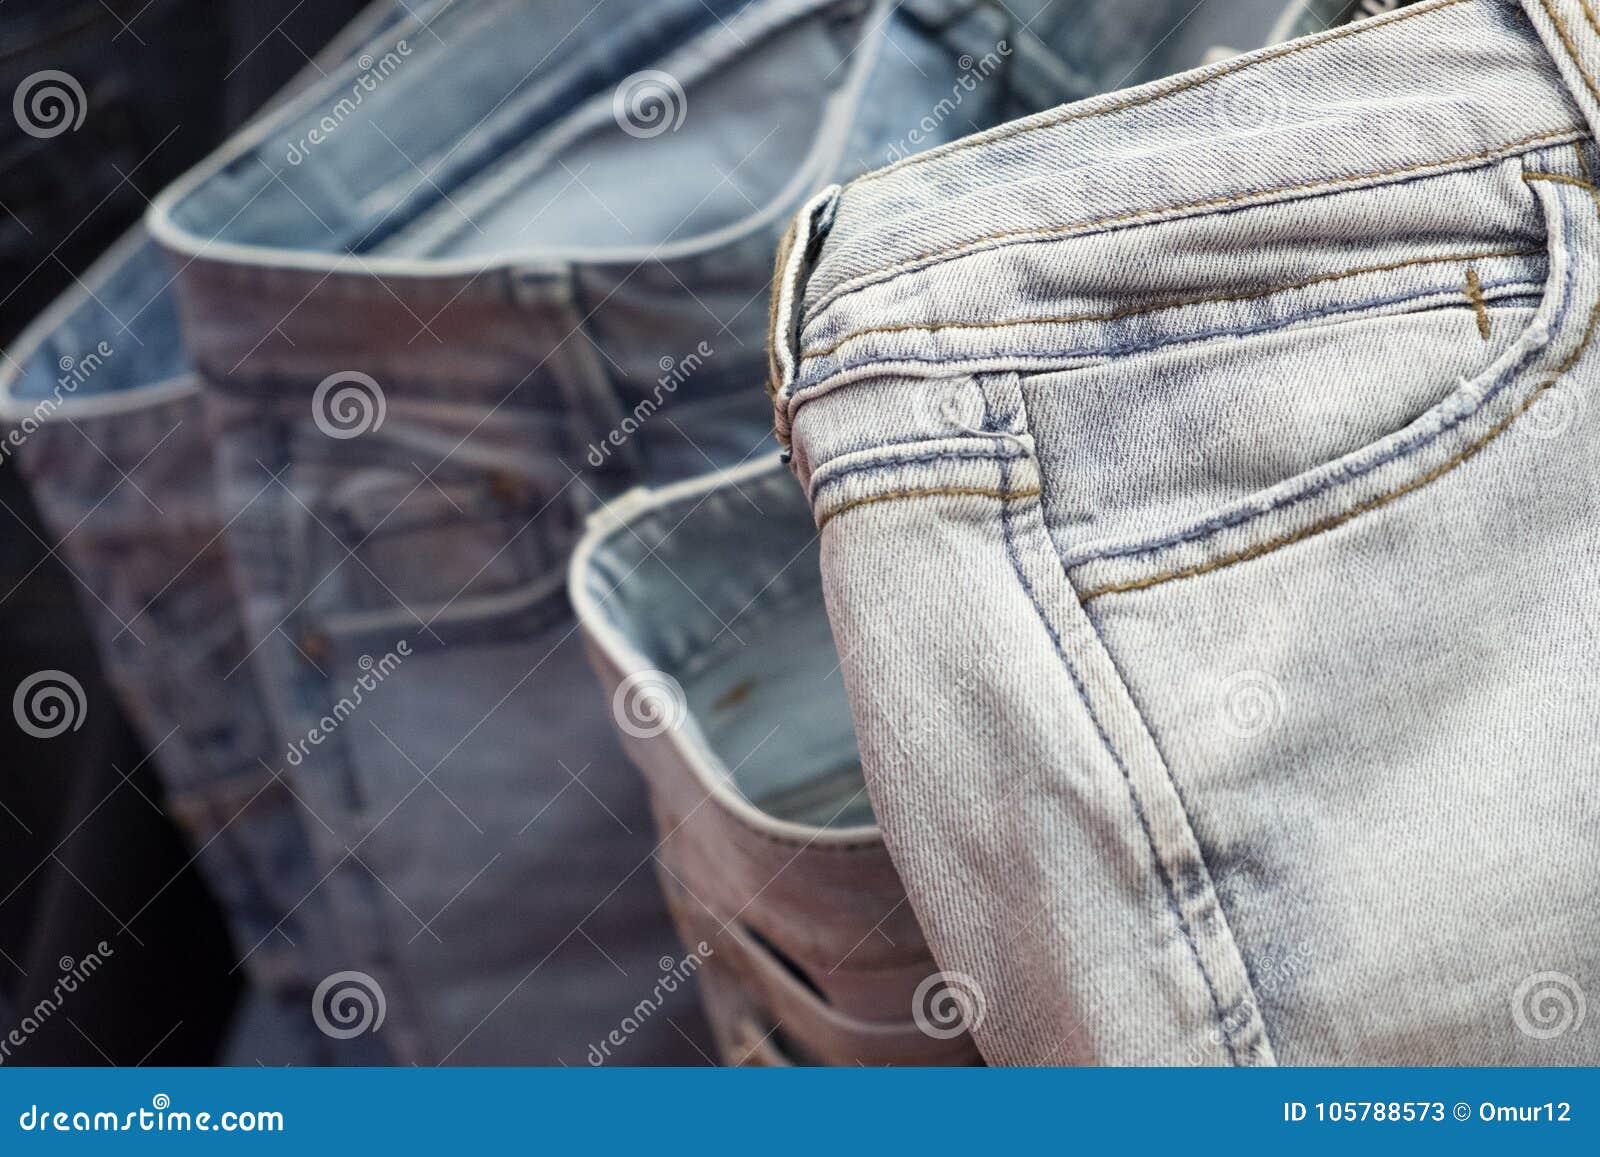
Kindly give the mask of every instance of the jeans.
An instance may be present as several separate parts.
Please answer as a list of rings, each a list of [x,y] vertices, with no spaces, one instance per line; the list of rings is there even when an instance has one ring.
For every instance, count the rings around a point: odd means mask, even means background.
[[[1600,314],[1594,127],[1600,114],[1600,33],[1587,0],[1429,0],[1379,18],[1095,101],[1050,111],[882,169],[811,200],[783,252],[771,345],[776,420],[821,532],[820,569],[876,814],[934,955],[969,985],[974,1039],[992,1063],[1582,1064],[1600,1061],[1600,1020],[1583,1014],[1600,990],[1600,784],[1594,779],[1600,436],[1592,339]]]
[[[214,1059],[241,978],[250,979],[253,1000],[289,1028],[294,1048],[265,1055],[256,1039],[231,1034],[246,1063],[315,1060],[320,1036],[305,1016],[314,981],[286,936],[299,937],[312,904],[285,918],[310,885],[297,850],[295,805],[257,761],[271,753],[250,679],[221,679],[245,648],[231,589],[220,571],[202,421],[158,254],[135,234],[115,241],[146,203],[136,186],[157,187],[195,161],[308,61],[298,45],[319,46],[361,5],[342,0],[297,15],[288,3],[203,5],[159,0],[156,4],[26,3],[11,14],[5,89],[23,102],[0,134],[0,265],[7,267],[6,316],[22,320],[76,278],[78,283],[13,342],[9,324],[0,381],[7,436],[0,448],[6,507],[23,522],[12,488],[25,475],[47,528],[29,533],[56,558],[16,569],[6,585],[8,650],[20,668],[6,688],[34,675],[34,708],[62,707],[70,722],[30,733],[7,766],[6,810],[27,815],[34,842],[5,899],[11,918],[28,898],[24,885],[41,889],[18,1005],[26,1010],[51,989],[64,955],[79,959],[103,937],[117,950],[94,1001],[30,1037],[10,1063]],[[23,780],[56,796],[64,808],[59,828],[48,829],[15,798]],[[355,50],[349,38],[385,19],[393,5],[376,3],[318,56],[327,65]],[[97,639],[109,689],[71,645],[80,616]],[[238,957],[282,922],[285,930],[240,970]],[[111,690],[138,726],[140,749],[118,715]],[[226,929],[205,886],[215,892],[230,918]],[[282,38],[263,46],[260,34],[276,27]],[[117,242],[83,277],[90,258]]]
[[[746,6],[663,0],[558,13],[502,2],[456,5],[393,36],[221,152],[155,200],[149,228],[169,257],[186,348],[197,370],[213,435],[225,548],[246,624],[248,662],[279,748],[269,763],[302,803],[318,889],[339,932],[337,969],[365,975],[387,1001],[380,1039],[399,1061],[578,1063],[634,1012],[649,977],[678,968],[666,913],[650,878],[650,817],[585,663],[565,595],[566,564],[587,513],[638,483],[661,483],[749,457],[769,443],[766,409],[747,389],[760,370],[771,249],[784,222],[816,187],[882,162],[920,110],[948,94],[966,70],[955,44],[994,44],[994,10],[946,3],[941,24],[883,3],[776,0]],[[697,1013],[686,985],[630,1030],[622,1064],[696,1060]],[[1024,74],[965,98],[966,112],[988,123],[1037,105]],[[935,144],[966,131],[952,120],[926,130]],[[570,39],[534,54],[550,28],[576,30]]]
[[[967,1064],[978,1057],[962,1028],[944,1032],[928,981],[937,971],[872,816],[820,591],[816,539],[804,502],[774,455],[730,473],[624,496],[595,518],[572,563],[572,590],[591,652],[627,748],[647,780],[660,841],[653,858],[681,937],[696,952],[697,977],[723,1059],[728,1064]]]

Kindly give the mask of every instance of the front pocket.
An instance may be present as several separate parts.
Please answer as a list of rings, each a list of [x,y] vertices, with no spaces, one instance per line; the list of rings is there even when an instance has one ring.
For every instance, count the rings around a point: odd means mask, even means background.
[[[1579,255],[1595,235],[1595,192],[1586,179],[1530,164],[1524,178],[1546,221],[1547,256],[1512,257],[1490,278],[1486,258],[1454,271],[1464,282],[1459,300],[1430,299],[1427,309],[1379,304],[1351,320],[1280,329],[1257,336],[1178,347],[1088,372],[1119,377],[1152,395],[1096,421],[1090,392],[1075,410],[1063,404],[1068,391],[1082,388],[1083,370],[1029,379],[1024,386],[1040,452],[1051,533],[1083,600],[1129,593],[1239,565],[1343,524],[1442,478],[1497,439],[1526,413],[1575,388],[1562,379],[1587,347],[1597,290]],[[1542,287],[1531,285],[1526,274],[1535,260],[1544,274]]]
[[[295,496],[285,508],[300,565],[296,597],[314,619],[393,623],[392,630],[413,629],[484,603],[489,610],[501,599],[517,600],[528,588],[557,582],[577,530],[583,489],[562,483],[562,471],[542,429],[505,420],[498,429],[487,423],[441,460],[439,446],[448,449],[452,433],[418,421],[407,426],[392,412],[384,426],[351,443],[335,444],[314,428],[298,432],[304,444],[287,479]]]

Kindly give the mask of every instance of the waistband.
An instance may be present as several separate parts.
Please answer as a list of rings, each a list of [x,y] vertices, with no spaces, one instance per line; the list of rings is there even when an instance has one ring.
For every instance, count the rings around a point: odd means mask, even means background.
[[[774,302],[771,380],[779,438],[786,443],[795,413],[811,397],[883,370],[893,356],[848,338],[926,291],[926,272],[961,261],[963,285],[982,285],[973,268],[997,251],[1450,173],[1586,136],[1600,119],[1600,9],[1589,0],[1430,0],[1411,7],[1136,88],[1041,113],[899,162],[817,195],[802,211],[781,256]],[[951,368],[895,365],[895,373],[931,375]]]
[[[490,95],[482,77],[466,86],[486,109],[436,140],[439,77],[482,74],[484,45],[526,36],[528,14],[518,3],[460,4],[409,19],[369,44],[359,58],[233,141],[157,197],[148,216],[151,235],[168,251],[185,304],[187,336],[208,379],[250,377],[245,358],[275,376],[328,369],[341,358],[370,357],[375,331],[407,351],[390,376],[440,382],[459,378],[460,345],[446,329],[465,315],[472,339],[493,346],[499,338],[524,352],[529,340],[510,331],[544,319],[557,338],[571,331],[576,310],[605,345],[608,331],[661,333],[661,350],[673,353],[704,331],[705,315],[676,303],[685,290],[710,293],[727,279],[729,265],[764,267],[773,236],[797,203],[837,172],[859,96],[892,10],[886,0],[768,0],[751,6],[658,0],[598,28],[581,20],[562,48],[554,31],[542,59],[522,61]],[[417,254],[385,252],[385,241],[419,215],[447,206],[454,181],[478,179],[521,149],[546,153],[612,122],[617,85],[627,74],[668,75],[695,100],[696,85],[763,40],[811,18],[841,17],[861,20],[864,43],[840,68],[813,139],[799,144],[789,187],[744,218],[705,233],[638,247],[507,243],[488,252],[453,254],[448,244]],[[375,171],[375,127],[395,138],[384,164],[404,172]],[[287,150],[305,145],[322,128],[303,164],[286,161]],[[453,349],[442,366],[428,349]]]

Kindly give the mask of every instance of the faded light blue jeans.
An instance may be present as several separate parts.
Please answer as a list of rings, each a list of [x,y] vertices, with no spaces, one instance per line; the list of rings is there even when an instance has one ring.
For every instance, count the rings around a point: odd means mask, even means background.
[[[1596,645],[1600,624],[1600,353],[1600,216],[1593,129],[1600,120],[1600,27],[1587,0],[1430,0],[1397,13],[991,130],[869,174],[810,202],[783,254],[772,354],[777,424],[822,534],[820,565],[874,806],[935,957],[968,990],[976,1040],[990,1062],[1157,1064],[1594,1064],[1600,1053],[1600,782]]]

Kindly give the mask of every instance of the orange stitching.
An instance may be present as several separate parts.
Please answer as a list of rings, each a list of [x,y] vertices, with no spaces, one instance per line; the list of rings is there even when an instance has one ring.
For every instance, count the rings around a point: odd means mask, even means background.
[[[872,504],[905,499],[936,496],[963,496],[982,497],[1003,500],[1037,498],[1043,492],[1038,488],[1019,491],[1008,491],[992,488],[949,487],[943,488],[898,490],[848,501],[824,517],[818,524],[819,532],[835,518],[855,508]]]
[[[1572,185],[1594,192],[1598,191],[1591,181],[1560,174],[1538,171],[1528,171],[1523,174],[1522,179],[1526,182],[1544,181]]]
[[[986,243],[1017,238],[1059,236],[1110,225],[1118,225],[1170,213],[1221,207],[1284,194],[1329,189],[1476,161],[1494,159],[1543,142],[1588,134],[1585,127],[1569,127],[1545,132],[1480,152],[1345,177],[1285,186],[1123,214],[1060,226],[997,232],[941,249],[926,252],[899,263],[858,276],[840,286],[834,295],[844,296],[867,282],[886,274],[904,271],[922,262],[953,255]]]
[[[1491,323],[1480,280],[1475,270],[1470,268],[1466,272],[1467,288],[1466,292],[1476,314],[1478,331],[1485,342],[1489,341],[1491,336]]]
[[[1600,321],[1600,303],[1593,308],[1582,342],[1557,369],[1555,376],[1543,383],[1510,414],[1499,422],[1482,438],[1451,459],[1395,490],[1302,529],[1203,564],[1159,574],[1137,581],[1094,588],[1078,597],[1083,604],[1104,595],[1137,591],[1204,574],[1257,558],[1282,548],[1334,529],[1365,513],[1381,508],[1449,473],[1469,460],[1501,435],[1566,373],[1574,367],[1590,345]]]
[[[1580,0],[1586,19],[1597,35],[1600,35],[1600,23],[1597,23],[1596,17],[1589,3],[1589,0]]]
[[[980,330],[1032,325],[1116,321],[1161,311],[1210,303],[1241,302],[1261,299],[1277,293],[1294,291],[1333,281],[1416,266],[1478,260],[1535,256],[1544,251],[1539,249],[1490,251],[1416,259],[1357,268],[1295,282],[1242,293],[1199,297],[1129,308],[1108,313],[1051,316],[986,322],[943,322],[872,327],[848,335],[829,347],[806,352],[802,356],[807,358],[828,356],[853,340],[873,334],[887,334],[916,331],[937,332],[947,329],[969,329]]]
[[[1564,21],[1549,0],[1541,0],[1541,4],[1585,83],[1595,101],[1600,102],[1600,90],[1597,90],[1595,82],[1584,66],[1566,25]]]
[[[913,165],[942,158],[972,148],[987,145],[1032,132],[1140,107],[1236,74],[1256,65],[1265,64],[1338,40],[1453,6],[1465,0],[1442,0],[1438,4],[1413,7],[1376,22],[1365,22],[1327,33],[1307,42],[1293,44],[1255,58],[1222,66],[1216,71],[1143,96],[1127,98],[1101,108],[1066,113],[1047,121],[1020,124],[958,142],[943,151],[936,150],[905,158],[899,162],[855,178],[852,184],[861,185]]]

